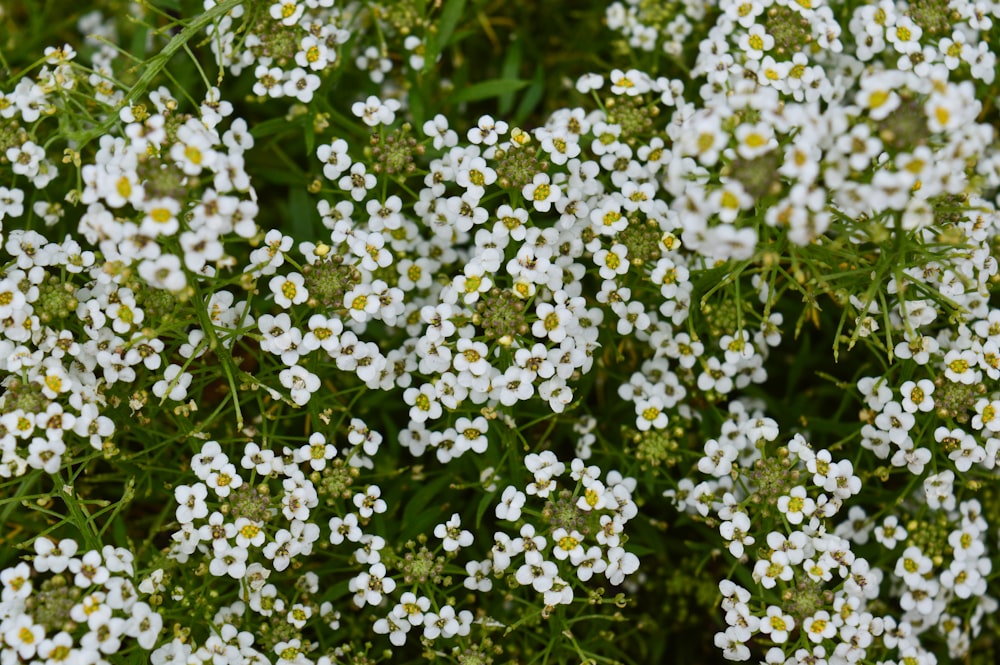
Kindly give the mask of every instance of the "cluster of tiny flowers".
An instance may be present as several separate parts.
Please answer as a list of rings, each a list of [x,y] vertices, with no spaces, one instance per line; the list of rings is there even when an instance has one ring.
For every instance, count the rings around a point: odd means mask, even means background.
[[[646,0],[626,0],[611,2],[604,13],[608,28],[621,34],[631,48],[649,52],[661,50],[668,55],[678,57],[682,55],[686,39],[690,39],[696,25],[700,27],[713,4],[702,0],[687,0],[677,3],[659,3]]]
[[[49,242],[38,232],[17,230],[10,233],[3,248],[15,259],[3,270],[0,283],[0,369],[4,374],[0,407],[0,477],[22,476],[29,468],[55,474],[60,470],[63,454],[78,440],[97,450],[103,450],[117,426],[105,413],[104,388],[120,382],[131,383],[138,369],[158,367],[163,344],[140,331],[143,314],[133,291],[108,280],[92,253],[68,236],[62,243]]]
[[[100,250],[105,262],[137,265],[138,274],[152,287],[177,292],[187,287],[186,271],[201,276],[214,276],[216,267],[231,264],[222,243],[231,234],[246,239],[255,235],[258,205],[244,166],[243,154],[255,144],[244,119],[233,119],[227,131],[220,133],[216,127],[232,112],[232,105],[219,99],[218,90],[211,89],[198,116],[176,112],[177,103],[164,87],[149,95],[156,112],[135,104],[120,111],[124,137],[103,136],[93,163],[82,166],[83,189],[79,201],[88,207],[79,222],[79,234]]]
[[[5,663],[108,663],[108,658],[134,642],[144,649],[153,649],[163,627],[162,617],[140,598],[147,593],[134,584],[133,554],[127,550],[106,546],[101,550],[80,551],[76,541],[67,538],[57,542],[41,536],[34,543],[35,556],[30,564],[23,562],[0,571],[0,659]]]
[[[253,443],[246,444],[239,467],[263,479],[274,478],[282,490],[271,492],[269,483],[265,482],[254,487],[244,483],[244,479],[217,442],[206,442],[192,460],[192,470],[200,482],[176,487],[173,493],[178,504],[175,517],[181,528],[173,534],[172,557],[183,564],[196,554],[210,557],[209,572],[213,575],[244,579],[252,568],[263,582],[268,577],[266,568],[281,571],[286,569],[295,557],[308,555],[320,534],[319,527],[309,522],[310,510],[318,504],[318,495],[313,483],[299,466],[300,462],[309,463],[312,468],[323,469],[326,461],[336,455],[336,448],[326,443],[322,435],[316,432],[305,446],[297,450],[286,450],[286,457],[277,456]],[[260,585],[251,585],[249,598],[244,598],[253,608],[260,605]]]
[[[713,535],[731,570],[719,584],[725,623],[713,641],[727,659],[777,664],[936,663],[935,649],[965,659],[999,607],[989,588],[996,545],[992,488],[1000,462],[1000,309],[996,309],[999,160],[987,89],[998,66],[990,45],[1000,4],[968,0],[875,1],[846,10],[823,0],[620,0],[607,6],[607,24],[637,56],[689,63],[686,82],[632,68],[581,76],[575,88],[588,102],[550,112],[528,131],[487,114],[455,125],[410,96],[447,47],[432,21],[443,3],[337,3],[332,0],[204,0],[207,43],[227,76],[253,72],[252,95],[314,120],[308,137],[318,237],[308,242],[268,227],[244,158],[269,128],[239,117],[218,87],[201,97],[117,84],[114,28],[95,13],[81,20],[92,62],[81,65],[72,46],[54,47],[0,99],[0,475],[11,488],[22,475],[72,492],[66,474],[96,488],[94,469],[136,444],[135,428],[156,424],[194,446],[168,480],[167,547],[139,565],[126,550],[35,536],[33,557],[0,572],[0,661],[102,663],[134,642],[154,663],[310,665],[371,661],[339,640],[338,597],[355,617],[349,641],[372,632],[393,646],[439,653],[478,631],[519,627],[533,607],[543,619],[601,603],[607,587],[651,588],[633,540],[644,494],[664,492],[687,522]],[[782,327],[790,310],[820,327],[819,298],[844,315],[832,338],[887,356],[835,384],[862,404],[858,421],[805,412],[790,432],[745,393],[762,394],[778,360],[791,376],[815,364],[791,359]],[[346,138],[330,136],[322,95],[360,72],[366,91],[336,114]],[[216,402],[220,383],[238,422],[196,417],[200,402]],[[73,179],[52,152],[58,142],[80,178],[60,201],[51,183]],[[576,456],[567,465],[553,452],[571,427]],[[448,491],[483,493],[477,511],[445,497]],[[88,115],[79,132],[62,127],[81,98]],[[78,234],[54,242],[36,229],[68,226]],[[663,473],[685,459],[694,463],[687,478]],[[589,462],[611,453],[610,464],[651,484]],[[812,446],[831,432],[848,432],[840,443]],[[163,618],[187,611],[162,638]],[[871,285],[848,293],[850,275]]]
[[[893,389],[889,377],[864,377],[857,383],[868,410],[863,414],[862,445],[895,467],[904,467],[915,476],[921,476],[933,456],[931,449],[915,440],[913,435],[920,430],[932,432],[936,447],[950,459],[956,472],[967,473],[974,465],[991,473],[997,466],[1000,448],[1000,392],[988,388],[1000,374],[1000,310],[989,308],[984,300],[979,308],[980,316],[955,330],[944,330],[935,336],[923,335],[916,326],[908,341],[899,342],[896,351],[904,363],[911,364],[927,374],[918,374]]]
[[[714,640],[727,659],[741,661],[751,658],[750,642],[771,647],[765,654],[766,663],[795,663],[812,657],[850,663],[894,653],[901,663],[918,656],[921,662],[937,662],[919,637],[928,630],[944,637],[953,658],[963,657],[998,602],[986,593],[986,577],[992,569],[983,533],[987,526],[977,500],[956,503],[951,470],[927,477],[923,487],[893,513],[881,519],[854,505],[843,515],[845,502],[861,493],[861,482],[848,460],[835,461],[828,450],[814,450],[800,434],[767,456],[763,453],[779,437],[777,423],[733,401],[719,438],[708,441],[697,469],[716,478],[696,484],[687,478],[669,494],[680,508],[698,516],[714,518],[732,556],[751,566],[756,589],[747,589],[728,579],[720,583],[727,626]],[[881,570],[856,553],[872,536],[886,552],[898,551],[894,569]],[[869,604],[891,595],[898,599],[900,614],[870,611]],[[899,521],[909,515],[935,525],[930,532],[918,532],[916,520],[905,528]],[[937,511],[942,520],[925,517],[927,509]]]
[[[0,242],[5,218],[9,220],[37,217],[47,226],[55,225],[66,213],[61,202],[45,200],[43,196],[34,197],[32,193],[44,191],[59,175],[59,168],[45,149],[49,142],[46,130],[52,125],[45,120],[62,113],[75,95],[84,96],[110,107],[121,100],[123,93],[112,84],[111,70],[117,51],[109,45],[96,50],[86,74],[74,67],[77,53],[68,43],[60,47],[46,47],[44,63],[32,77],[25,76],[10,90],[0,89],[0,170],[4,175],[5,186],[0,186]],[[94,38],[86,40],[91,47],[99,44],[98,37],[109,29],[101,25],[99,13],[91,13],[82,18],[80,24],[92,28]]]
[[[341,46],[350,39],[351,33],[346,28],[352,17],[342,9],[334,6],[333,0],[275,0],[266,12],[248,11],[244,3],[237,3],[209,27],[210,45],[220,64],[236,76],[244,70],[252,71],[255,81],[252,92],[262,98],[289,98],[305,104],[311,102],[322,81],[322,76],[338,64]],[[205,10],[213,10],[220,4],[217,0],[204,0]]]
[[[244,629],[244,618],[248,610],[246,602],[236,601],[218,609],[211,618],[208,635],[201,643],[190,635],[176,636],[152,652],[149,657],[152,665],[168,665],[174,663],[205,665],[220,663],[246,663],[252,665],[302,665],[309,662],[318,665],[331,665],[345,654],[340,649],[311,661],[304,655],[315,650],[317,645],[295,634],[313,617],[327,630],[336,631],[340,626],[340,613],[335,611],[330,602],[316,602],[311,599],[319,590],[319,580],[315,574],[306,572],[295,580],[294,589],[301,599],[287,608],[275,596],[272,585],[268,585],[270,594],[264,598],[264,603],[273,602],[273,607],[268,615],[274,617],[274,629],[265,646],[257,642],[257,637],[252,631]],[[159,592],[170,592],[175,601],[186,597],[185,589],[175,586],[168,590],[163,570],[157,570],[142,583]]]
[[[296,662],[288,648],[300,654],[313,649],[304,631],[311,616],[329,623],[333,606],[310,599],[318,584],[315,574],[308,573],[296,581],[294,596],[284,584],[282,573],[300,567],[300,561],[313,554],[314,545],[326,550],[320,539],[333,545],[358,544],[353,560],[367,567],[348,582],[357,606],[377,605],[396,588],[378,554],[385,545],[383,538],[361,532],[373,516],[388,509],[377,484],[356,492],[351,488],[360,466],[366,463],[365,451],[374,454],[381,437],[355,418],[349,427],[347,461],[338,456],[338,449],[317,431],[298,448],[285,448],[280,455],[251,441],[245,444],[238,469],[215,440],[206,442],[190,464],[199,482],[174,488],[178,529],[173,535],[169,557],[181,564],[207,559],[210,575],[237,581],[239,599],[229,610],[241,614],[249,610],[273,625],[279,623],[282,631],[262,636],[253,630],[242,632],[235,646],[250,648],[256,638],[271,644],[280,659]],[[350,505],[354,510],[335,510],[325,537],[316,517],[339,505]],[[165,645],[153,658],[162,662],[181,645]],[[165,572],[162,568],[152,576],[158,588],[170,590],[164,581]],[[171,593],[183,598],[185,590],[174,588]],[[270,662],[265,655],[257,653],[258,662]]]
[[[521,490],[512,484],[506,487],[495,510],[497,519],[521,526],[514,538],[504,531],[496,531],[490,560],[492,569],[498,575],[511,570],[517,585],[530,586],[543,597],[544,604],[550,606],[573,603],[575,582],[588,583],[595,574],[603,573],[610,584],[619,585],[640,566],[638,558],[623,547],[625,524],[639,513],[632,496],[637,481],[612,471],[601,481],[601,469],[574,457],[568,475],[565,464],[549,451],[528,454],[523,463],[534,479]],[[529,495],[545,502],[539,510],[527,505]],[[538,524],[538,516],[548,524]]]

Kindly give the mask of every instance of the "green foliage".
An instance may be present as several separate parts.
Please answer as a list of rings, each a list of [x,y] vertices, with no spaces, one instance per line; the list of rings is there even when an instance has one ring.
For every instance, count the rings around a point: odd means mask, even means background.
[[[1000,14],[965,2],[704,2],[176,0],[45,2],[0,4],[0,661],[7,662],[457,663],[844,662],[994,662],[996,646],[1000,340],[996,44]]]

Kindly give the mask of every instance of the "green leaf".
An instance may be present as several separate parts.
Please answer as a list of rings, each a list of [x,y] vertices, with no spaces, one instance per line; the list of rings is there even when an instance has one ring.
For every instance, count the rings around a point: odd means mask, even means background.
[[[404,541],[409,538],[413,538],[426,531],[429,526],[440,518],[440,510],[433,508],[428,509],[428,504],[434,499],[440,497],[440,492],[452,481],[453,476],[445,473],[421,487],[407,502],[402,521],[403,532],[399,540]]]
[[[315,154],[315,144],[316,140],[315,125],[312,121],[304,123],[304,136],[306,144],[306,154],[311,156]]]
[[[528,85],[531,81],[520,79],[506,79],[500,78],[481,82],[457,91],[451,98],[452,102],[457,104],[464,102],[483,100],[511,93]]]
[[[536,69],[529,88],[523,96],[515,114],[515,119],[518,124],[522,124],[541,101],[543,97],[545,84],[544,79],[544,71],[541,65],[537,65]]]
[[[519,73],[522,57],[522,42],[514,36],[504,58],[501,68],[500,75],[500,79],[515,79]],[[508,115],[513,108],[515,99],[514,90],[500,94],[498,109],[499,115]]]
[[[438,20],[438,30],[436,34],[433,33],[429,36],[425,51],[425,59],[424,72],[428,71],[436,66],[436,61],[438,56],[448,44],[455,29],[462,16],[465,6],[465,0],[448,0],[445,5]]]
[[[283,117],[277,117],[266,121],[256,124],[251,128],[250,133],[256,140],[288,129],[294,125],[294,123],[290,123]]]
[[[481,500],[477,508],[475,519],[475,525],[477,529],[481,526],[483,517],[489,507],[493,505],[493,499],[497,494],[497,490],[484,495]]]
[[[315,206],[306,190],[300,186],[289,189],[289,207],[291,218],[292,237],[303,239],[312,238],[314,234],[313,229],[313,216],[315,212]]]
[[[130,53],[138,60],[144,60],[147,56],[147,37],[149,30],[148,25],[142,22],[137,22],[137,26],[131,42]]]
[[[418,85],[414,85],[410,90],[409,101],[409,108],[413,121],[414,126],[418,128],[422,128],[427,116],[426,106],[427,106],[422,86]]]
[[[302,186],[303,180],[302,175],[285,169],[256,167],[254,171],[255,177],[259,177],[266,182]]]

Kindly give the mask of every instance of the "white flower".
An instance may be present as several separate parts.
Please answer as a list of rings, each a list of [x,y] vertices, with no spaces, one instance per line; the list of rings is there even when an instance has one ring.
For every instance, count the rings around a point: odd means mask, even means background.
[[[766,616],[762,620],[760,626],[760,631],[765,634],[768,634],[773,642],[782,643],[786,641],[790,631],[794,629],[795,625],[794,619],[789,615],[783,613],[780,607],[772,605],[767,608]]]
[[[323,69],[334,59],[335,55],[327,47],[324,41],[312,35],[308,35],[301,40],[299,49],[296,53],[295,58],[296,63],[301,67],[307,67],[315,72]]]
[[[342,190],[349,191],[354,201],[360,201],[364,199],[370,189],[374,188],[377,182],[377,178],[372,174],[368,173],[364,164],[360,162],[351,165],[349,173],[341,177],[338,181],[338,185]]]
[[[164,378],[154,383],[152,390],[155,396],[163,399],[168,398],[175,401],[183,401],[187,395],[187,389],[190,385],[193,377],[189,372],[183,372],[181,366],[174,364],[170,364],[164,371]]]
[[[837,632],[836,624],[831,620],[830,614],[824,610],[820,610],[813,615],[805,619],[803,623],[803,630],[807,637],[813,642],[818,644],[827,639],[832,639]]]
[[[68,563],[68,571],[74,575],[74,584],[81,589],[86,589],[94,585],[103,585],[110,577],[110,571],[103,565],[100,553],[95,550],[90,550],[81,558],[71,558]]]
[[[975,408],[976,414],[972,419],[971,424],[974,429],[979,430],[985,429],[990,433],[995,433],[1000,432],[1000,400],[991,400],[982,398],[976,401]]]
[[[727,660],[738,661],[742,661],[749,660],[751,653],[749,649],[737,636],[735,627],[730,627],[724,632],[719,632],[714,635],[714,643],[716,647],[723,649],[723,655]]]
[[[318,376],[297,365],[284,370],[279,373],[279,379],[282,385],[290,391],[290,396],[293,402],[300,406],[305,405],[310,399],[312,394],[318,390],[321,382]]]
[[[0,597],[4,602],[22,601],[31,594],[33,586],[29,578],[31,570],[27,563],[22,562],[15,566],[0,571],[0,582],[3,588]],[[46,538],[39,538],[36,542],[36,550],[38,542],[44,541],[52,545],[51,541]],[[38,572],[44,572],[40,568]]]
[[[571,561],[576,568],[578,578],[583,582],[587,582],[595,574],[603,573],[607,567],[607,563],[603,558],[601,548],[595,545],[587,549],[585,552],[579,551],[570,557]]]
[[[30,616],[26,614],[15,614],[10,621],[5,624],[6,631],[3,635],[3,641],[12,650],[5,653],[10,653],[15,660],[19,656],[26,661],[31,661],[44,637],[44,629],[41,625],[35,624]]]
[[[500,136],[506,133],[509,125],[503,121],[497,121],[487,114],[479,118],[476,126],[469,130],[467,134],[468,140],[474,144],[483,144],[491,146],[496,144]]]
[[[910,546],[904,550],[901,556],[897,561],[894,572],[898,577],[902,578],[906,585],[912,588],[918,587],[924,580],[924,576],[931,571],[933,567],[933,563],[931,559],[923,554],[919,548],[915,546]]]
[[[796,525],[801,524],[804,517],[808,517],[815,511],[816,505],[814,501],[806,495],[805,487],[797,486],[792,488],[788,495],[779,496],[777,503],[778,510],[784,514],[789,523]]]
[[[501,503],[497,504],[495,511],[497,519],[515,522],[520,518],[521,510],[526,500],[526,495],[514,486],[508,486],[504,491],[501,498]]]
[[[347,152],[348,148],[347,142],[342,139],[336,139],[329,144],[320,145],[317,149],[317,157],[324,164],[323,169],[323,173],[326,178],[332,182],[336,180],[346,171],[351,167],[352,161]]]
[[[319,87],[321,83],[320,77],[305,70],[300,68],[295,68],[289,74],[283,84],[282,89],[284,96],[294,98],[305,104],[311,101],[315,92]]]
[[[581,76],[577,81],[575,86],[578,92],[582,94],[586,94],[598,90],[604,85],[604,78],[598,74],[593,73],[589,73]]]
[[[492,562],[488,559],[481,561],[471,561],[466,564],[466,570],[467,576],[463,582],[463,586],[472,591],[489,592],[492,588],[493,584],[490,578],[490,574],[492,570]]]
[[[208,507],[205,500],[207,496],[207,486],[200,482],[192,486],[184,485],[177,486],[174,490],[174,495],[178,505],[176,512],[176,519],[180,524],[191,523],[197,519],[204,519],[208,514]]]
[[[454,513],[446,523],[436,525],[434,531],[434,535],[443,540],[443,547],[446,552],[452,552],[457,551],[459,547],[467,547],[473,543],[473,534],[466,530],[461,529],[461,519],[458,513]]]
[[[594,262],[599,268],[599,273],[601,278],[607,280],[613,279],[620,275],[624,275],[629,269],[630,263],[626,257],[628,252],[627,247],[620,243],[616,243],[609,249],[601,249],[596,252],[593,257]]]
[[[749,534],[751,523],[746,513],[740,512],[734,512],[730,520],[722,522],[719,527],[720,533],[725,540],[730,541],[728,549],[733,556],[739,558],[743,556],[744,552],[744,546],[752,545],[755,541],[755,538]]]
[[[384,101],[373,95],[368,97],[365,102],[357,102],[353,104],[351,110],[356,117],[361,118],[366,125],[373,127],[380,125],[390,125],[395,119],[395,112],[399,110],[401,106],[397,100],[393,99],[388,99]]]
[[[425,135],[433,139],[433,146],[435,150],[439,150],[456,146],[458,141],[458,134],[453,130],[449,129],[448,120],[443,114],[438,114],[432,119],[427,121],[423,124],[422,129]]]
[[[573,559],[581,557],[585,554],[582,544],[584,537],[581,533],[575,530],[569,531],[561,527],[555,530],[552,534],[554,546],[552,553],[559,560]]]
[[[390,642],[395,646],[403,646],[406,641],[406,635],[413,628],[411,624],[398,616],[393,612],[389,616],[376,620],[373,625],[374,632],[378,634],[388,634]]]
[[[381,492],[381,488],[376,485],[371,485],[366,489],[365,493],[358,493],[354,495],[353,500],[354,505],[359,508],[359,515],[363,518],[368,518],[377,513],[384,513],[387,508],[386,502],[380,498]]]
[[[552,206],[561,196],[561,189],[556,185],[551,183],[550,177],[544,173],[537,173],[533,178],[532,183],[525,185],[522,189],[522,194],[525,199],[531,201],[534,208],[540,212],[548,212]]]
[[[639,564],[639,559],[633,554],[624,550],[621,546],[609,547],[607,554],[608,560],[608,565],[605,571],[605,576],[612,585],[620,585],[624,580],[626,576],[631,574],[638,570]]]
[[[271,17],[286,26],[294,26],[302,16],[305,10],[307,3],[303,0],[279,0],[270,6],[269,11]]]
[[[888,515],[881,525],[875,527],[874,532],[876,541],[888,549],[894,549],[898,542],[905,540],[908,534],[906,530],[899,524],[897,516],[893,515]]]
[[[351,513],[344,518],[336,517],[330,519],[329,526],[331,532],[330,537],[331,544],[341,544],[346,539],[352,542],[358,542],[362,539],[363,533],[358,524],[358,515]]]
[[[902,384],[900,388],[903,409],[909,413],[914,413],[918,411],[924,412],[928,412],[934,409],[934,401],[931,397],[935,389],[933,382],[927,379],[922,379],[918,381],[907,381]]]
[[[358,607],[363,607],[366,603],[374,606],[381,602],[383,593],[387,594],[392,592],[396,586],[395,581],[386,576],[386,568],[381,562],[373,565],[368,570],[351,579],[348,588],[355,594],[353,600]]]
[[[304,285],[304,277],[298,273],[292,273],[286,276],[276,276],[271,279],[269,283],[269,287],[274,295],[275,303],[284,309],[290,308],[293,304],[300,304],[306,301],[308,297],[308,292]]]
[[[558,566],[553,562],[542,559],[540,555],[531,561],[526,557],[526,563],[519,567],[515,574],[516,581],[523,586],[531,585],[538,593],[543,593],[551,588],[558,573]]]

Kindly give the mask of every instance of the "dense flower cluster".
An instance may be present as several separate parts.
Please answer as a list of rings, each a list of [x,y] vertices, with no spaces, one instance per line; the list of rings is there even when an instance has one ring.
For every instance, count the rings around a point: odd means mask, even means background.
[[[23,562],[1,572],[3,613],[0,617],[1,656],[5,662],[91,662],[111,656],[132,640],[144,649],[153,649],[162,630],[162,617],[140,598],[151,592],[134,583],[134,557],[130,551],[106,545],[103,549],[81,552],[77,542],[68,538],[57,542],[41,537],[34,544],[35,556],[30,565]]]
[[[437,69],[465,77],[456,46],[489,17],[460,3],[204,0],[201,13],[177,21],[178,33],[134,34],[131,41],[168,54],[138,75],[112,46],[129,27],[93,12],[80,20],[81,44],[53,48],[0,93],[0,518],[0,544],[18,537],[17,505],[41,515],[0,574],[0,654],[5,663],[105,662],[326,664],[445,658],[464,664],[533,658],[520,642],[562,640],[558,658],[616,658],[610,639],[580,639],[577,622],[631,622],[637,632],[662,622],[664,570],[688,555],[690,533],[704,540],[705,556],[679,574],[709,580],[710,607],[725,615],[707,637],[726,659],[782,663],[929,663],[968,657],[995,630],[996,482],[1000,454],[1000,311],[997,307],[1000,163],[995,126],[997,5],[966,0],[847,2],[758,0],[610,3],[604,19],[634,59],[631,66],[575,76],[564,101],[526,122],[499,111],[464,116],[440,112],[519,90],[507,76],[456,91]],[[194,95],[165,68],[170,55],[201,40],[220,77]]]

